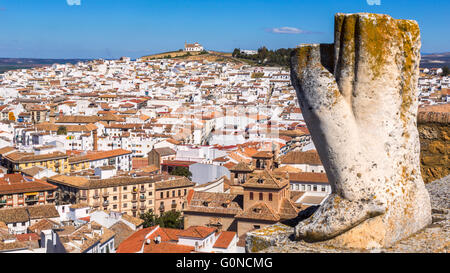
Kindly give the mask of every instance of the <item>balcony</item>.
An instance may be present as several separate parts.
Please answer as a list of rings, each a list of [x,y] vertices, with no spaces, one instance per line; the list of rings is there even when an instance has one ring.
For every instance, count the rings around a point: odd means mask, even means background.
[[[139,209],[136,207],[132,207],[132,211],[137,211]]]
[[[132,199],[131,202],[133,203],[135,203],[139,200],[137,199]]]
[[[146,191],[146,189],[145,188],[141,188],[139,192],[141,193],[145,193]]]
[[[107,200],[106,199],[103,203],[103,207],[104,205],[105,207],[109,205],[109,201]]]
[[[25,198],[25,202],[38,202],[39,200],[39,198],[35,197],[31,198]]]
[[[146,196],[145,195],[141,195],[139,198],[141,201],[146,200]]]
[[[102,195],[104,197],[108,197],[109,195],[109,193],[107,192],[103,192]]]
[[[141,205],[140,208],[140,210],[145,210],[146,208],[146,206],[145,205]]]
[[[177,208],[177,204],[171,204],[171,209],[176,209]]]
[[[100,196],[98,194],[94,194],[93,197],[94,199],[98,199]]]
[[[46,198],[47,200],[51,200],[55,199],[55,195],[51,194],[53,195],[47,195]]]

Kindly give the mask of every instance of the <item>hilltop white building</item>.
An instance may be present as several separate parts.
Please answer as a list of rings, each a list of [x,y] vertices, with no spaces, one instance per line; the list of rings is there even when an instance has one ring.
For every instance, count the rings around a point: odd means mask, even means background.
[[[198,43],[196,42],[193,44],[189,44],[185,43],[185,47],[184,51],[189,52],[200,52],[204,50],[204,47]]]

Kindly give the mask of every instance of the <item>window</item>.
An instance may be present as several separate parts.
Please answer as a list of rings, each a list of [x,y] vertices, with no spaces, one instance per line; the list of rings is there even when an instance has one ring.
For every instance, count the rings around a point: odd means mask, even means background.
[[[188,194],[187,193],[187,190],[185,188],[184,190],[184,195]]]
[[[253,192],[250,192],[250,197],[249,195],[250,200],[253,200],[254,196],[253,198]]]
[[[168,199],[169,195],[169,191],[166,192],[166,196]]]
[[[127,189],[126,185],[124,188],[123,186],[123,190],[127,190]]]
[[[181,196],[181,190],[178,190],[178,196]]]
[[[117,191],[117,187],[114,187],[113,190],[115,193]]]
[[[127,199],[127,195],[125,195],[127,194],[123,195],[123,199]]]
[[[273,197],[272,193],[269,193],[269,201],[272,201]]]
[[[160,193],[160,197],[162,200],[163,196],[163,192]]]
[[[260,229],[261,228],[260,225],[254,225],[253,228],[256,229]]]
[[[263,200],[263,193],[259,193],[259,200]]]
[[[173,190],[172,193],[172,197],[175,197],[175,190]]]
[[[326,187],[324,186],[322,186],[322,192],[325,192],[326,191]]]
[[[123,208],[127,208],[127,203],[124,203],[123,206]]]
[[[307,187],[308,191],[311,191],[311,185],[308,185]]]
[[[313,191],[317,191],[317,185],[314,185],[313,187]]]
[[[113,205],[113,209],[117,209],[117,205]]]
[[[117,201],[117,196],[113,196],[113,201]]]
[[[152,196],[152,192],[151,191],[147,193],[149,194],[147,195]]]

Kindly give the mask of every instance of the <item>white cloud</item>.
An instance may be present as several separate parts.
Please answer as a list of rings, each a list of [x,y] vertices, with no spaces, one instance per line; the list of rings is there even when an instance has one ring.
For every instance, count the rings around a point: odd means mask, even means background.
[[[293,27],[280,27],[278,28],[271,28],[266,30],[269,32],[280,34],[304,34],[309,32]]]
[[[68,5],[72,6],[75,5],[79,5],[77,6],[81,5],[81,0],[66,0]]]

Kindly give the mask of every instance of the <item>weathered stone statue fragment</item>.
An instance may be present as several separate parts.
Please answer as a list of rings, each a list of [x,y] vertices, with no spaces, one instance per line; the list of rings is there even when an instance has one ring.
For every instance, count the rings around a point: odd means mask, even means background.
[[[291,79],[296,91],[304,117],[333,188],[333,193],[319,209],[308,219],[299,223],[296,229],[296,238],[311,241],[333,239],[337,243],[345,246],[362,248],[385,247],[420,230],[431,222],[431,210],[429,197],[420,174],[419,155],[420,147],[416,123],[418,105],[417,84],[419,73],[420,51],[420,32],[417,22],[409,20],[396,20],[387,15],[361,14],[336,14],[335,19],[335,44],[302,45],[292,54]]]

